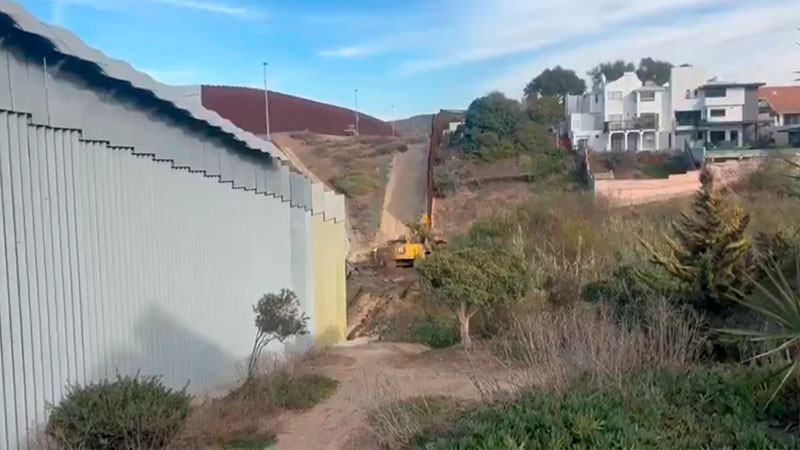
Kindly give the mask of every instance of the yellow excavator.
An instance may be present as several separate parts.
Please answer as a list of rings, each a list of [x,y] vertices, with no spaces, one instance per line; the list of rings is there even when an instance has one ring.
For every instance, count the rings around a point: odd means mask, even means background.
[[[423,259],[433,250],[434,246],[440,243],[439,241],[434,242],[430,218],[427,214],[423,214],[419,222],[415,224],[407,224],[408,231],[404,239],[394,241],[389,244],[389,252],[391,260],[394,261],[396,267],[413,267],[415,259]]]

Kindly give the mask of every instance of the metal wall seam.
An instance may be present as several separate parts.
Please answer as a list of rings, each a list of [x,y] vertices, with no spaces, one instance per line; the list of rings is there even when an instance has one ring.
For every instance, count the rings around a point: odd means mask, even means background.
[[[63,364],[63,334],[61,330],[63,323],[63,318],[59,313],[58,305],[62,298],[60,288],[60,262],[57,249],[59,245],[57,225],[57,201],[55,197],[56,186],[55,177],[54,133],[52,129],[42,128],[39,133],[41,140],[39,147],[40,152],[41,188],[43,199],[42,208],[44,243],[44,252],[46,277],[45,281],[47,295],[48,333],[50,340],[50,360],[52,400],[57,401],[61,395],[61,382],[64,373]]]
[[[24,202],[23,197],[23,183],[21,171],[20,151],[22,140],[19,134],[18,115],[11,113],[7,115],[8,125],[9,161],[10,167],[9,171],[12,201],[12,214],[14,230],[14,253],[17,270],[17,296],[14,302],[12,292],[11,312],[11,321],[16,324],[16,339],[14,343],[15,361],[15,378],[18,414],[27,419],[29,406],[29,390],[33,388],[28,385],[31,370],[30,363],[30,326],[26,319],[28,306],[30,301],[28,285],[28,276]],[[27,420],[19,424],[18,430],[20,440],[28,440]]]
[[[31,195],[29,204],[31,209],[32,221],[29,231],[32,235],[33,247],[32,252],[35,263],[34,272],[31,276],[33,280],[35,305],[32,312],[32,334],[34,338],[34,347],[38,357],[34,360],[34,369],[35,383],[37,387],[36,410],[36,422],[41,423],[45,420],[46,412],[44,406],[45,402],[50,400],[47,390],[48,383],[46,379],[49,355],[45,337],[47,326],[42,303],[46,301],[43,243],[41,200],[41,190],[38,151],[40,143],[36,125],[26,125],[26,130],[28,134],[28,143],[27,154],[30,189]]]
[[[4,411],[4,420],[0,427],[2,442],[5,448],[10,448],[18,442],[16,395],[14,376],[15,359],[13,349],[13,336],[11,309],[11,303],[16,297],[11,295],[12,291],[16,296],[16,263],[13,253],[14,246],[11,188],[9,156],[10,152],[9,145],[8,113],[0,111],[0,220],[2,220],[2,234],[0,238],[0,248],[2,252],[0,256],[0,279],[2,283],[0,287],[0,364],[2,368],[2,400]]]
[[[80,213],[78,198],[75,193],[75,186],[77,182],[75,178],[75,153],[77,145],[77,132],[73,130],[64,131],[65,141],[64,145],[65,155],[65,175],[68,210],[68,229],[70,234],[69,245],[69,251],[72,283],[73,313],[75,331],[76,379],[76,383],[86,384],[86,351],[84,315],[81,266],[81,256],[79,252],[79,221],[78,217]]]
[[[62,366],[65,377],[73,382],[77,381],[74,354],[74,332],[72,314],[71,284],[68,249],[68,231],[66,215],[66,192],[63,165],[63,149],[64,139],[62,130],[54,129],[53,134],[53,151],[52,166],[53,173],[52,196],[51,200],[55,206],[54,216],[54,226],[56,263],[58,267],[57,290],[57,305],[59,325]]]
[[[40,347],[36,345],[39,338],[38,322],[34,320],[33,312],[38,301],[38,289],[36,283],[35,241],[33,223],[32,185],[30,173],[28,119],[26,115],[16,114],[15,124],[19,142],[17,148],[19,171],[20,210],[18,215],[22,218],[21,223],[23,227],[23,240],[20,245],[24,247],[26,296],[22,298],[21,311],[21,324],[23,332],[23,342],[25,350],[26,396],[26,409],[29,418],[38,418],[41,414],[41,393],[39,392],[41,384],[37,383],[37,374],[41,368],[39,364],[41,360]],[[26,423],[27,439],[31,438],[35,431],[30,429]]]

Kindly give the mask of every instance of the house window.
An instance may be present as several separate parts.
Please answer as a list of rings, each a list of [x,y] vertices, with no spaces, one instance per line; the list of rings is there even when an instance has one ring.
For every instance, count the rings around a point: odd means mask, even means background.
[[[785,114],[784,117],[784,125],[800,125],[800,114]]]
[[[693,92],[694,99],[695,98],[699,97],[698,96],[698,91],[696,88]]]
[[[685,97],[686,99],[690,99],[691,97],[691,90],[689,89],[688,88],[685,92]]]
[[[595,103],[599,103],[599,96],[600,95],[596,94],[594,96]]]
[[[642,148],[645,149],[654,149],[655,147],[655,133],[651,132],[645,132],[642,136]]]
[[[731,142],[738,143],[738,130],[730,130],[730,139],[729,139]]]
[[[697,131],[696,136],[696,140],[704,140],[704,132],[702,131]]]
[[[725,137],[726,133],[723,129],[722,131],[710,131],[709,138],[710,142],[716,143],[725,141]]]
[[[710,117],[725,117],[726,113],[725,109],[712,109],[709,111]]]
[[[640,101],[643,102],[650,102],[655,101],[655,91],[642,91],[644,92],[640,92]]]
[[[620,91],[611,91],[613,92],[609,92],[608,95],[609,100],[618,100],[618,101],[622,100],[622,92]]]
[[[724,97],[726,96],[726,88],[722,87],[709,87],[705,89],[705,97],[707,98]]]

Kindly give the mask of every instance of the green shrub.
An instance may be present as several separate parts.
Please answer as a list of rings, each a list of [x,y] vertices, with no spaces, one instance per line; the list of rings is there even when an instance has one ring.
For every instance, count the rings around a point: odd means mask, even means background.
[[[432,318],[428,318],[412,325],[411,333],[413,341],[423,343],[433,348],[444,348],[452,346],[459,342],[459,331],[456,325],[449,321]]]
[[[310,408],[330,397],[338,387],[338,382],[326,376],[314,374],[306,374],[300,375],[291,373],[285,370],[279,370],[260,377],[248,379],[243,385],[229,394],[227,399],[234,400],[249,400],[259,403],[263,412],[279,409],[301,410]]]
[[[346,196],[351,198],[367,194],[378,188],[379,184],[376,176],[371,174],[361,173],[356,172],[332,177],[330,182],[334,189],[342,193]]]
[[[272,434],[258,434],[250,435],[248,434],[231,438],[225,445],[225,449],[238,450],[260,450],[269,448],[276,443],[276,437]]]
[[[576,386],[560,395],[537,391],[524,394],[516,402],[482,405],[463,415],[444,433],[429,431],[415,437],[415,445],[421,448],[518,448],[535,449],[586,448],[775,448],[797,447],[800,443],[797,437],[771,430],[768,421],[785,423],[793,417],[797,409],[796,399],[788,396],[762,409],[771,392],[769,387],[770,373],[766,370],[754,370],[737,367],[735,371],[720,369],[700,369],[689,372],[664,372],[639,378],[626,385],[625,391],[592,389],[586,386]]]
[[[115,382],[104,381],[82,387],[72,386],[63,400],[52,409],[45,432],[62,447],[69,448],[113,449],[124,448],[164,448],[178,430],[188,414],[191,398],[184,390],[175,391],[164,386],[158,377],[134,376],[118,377]]]
[[[435,172],[434,179],[434,196],[441,198],[446,197],[455,193],[457,186],[457,180],[452,171],[446,170],[439,170]]]
[[[405,447],[413,437],[443,420],[455,410],[451,400],[443,397],[424,397],[420,396],[396,401],[390,401],[370,409],[367,414],[367,421],[369,428],[377,438],[381,444],[387,447]]]

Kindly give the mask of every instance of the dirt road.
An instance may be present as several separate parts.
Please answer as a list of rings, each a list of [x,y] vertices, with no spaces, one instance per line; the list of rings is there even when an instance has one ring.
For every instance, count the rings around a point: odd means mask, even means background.
[[[445,395],[459,399],[470,400],[479,398],[479,393],[467,376],[469,364],[462,349],[430,350],[421,344],[393,343],[371,343],[358,346],[334,348],[313,362],[311,367],[315,372],[325,374],[337,380],[340,384],[336,393],[326,401],[306,412],[286,414],[278,421],[278,449],[309,449],[376,448],[376,439],[366,427],[366,410],[376,402],[381,403],[386,400],[387,391],[391,391],[391,397],[396,399],[424,395]],[[384,388],[377,388],[375,384],[381,384]]]
[[[377,237],[377,242],[382,243],[405,235],[407,229],[405,224],[418,222],[422,214],[426,211],[427,193],[427,157],[429,144],[427,140],[418,144],[411,144],[406,152],[395,154],[389,180],[386,190],[379,231]]]

